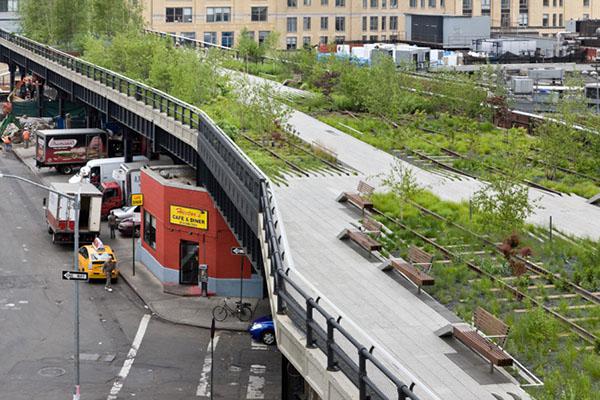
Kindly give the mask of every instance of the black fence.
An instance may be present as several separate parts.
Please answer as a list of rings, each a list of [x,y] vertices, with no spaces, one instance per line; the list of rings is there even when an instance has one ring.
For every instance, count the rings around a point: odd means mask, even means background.
[[[388,390],[383,390],[366,371],[376,372],[385,380],[384,386],[394,388],[398,399],[418,399],[410,387],[399,379],[375,356],[341,325],[340,320],[329,313],[289,277],[284,265],[285,254],[281,249],[281,237],[278,233],[276,215],[270,187],[267,179],[216,124],[199,109],[156,89],[24,37],[0,29],[0,37],[44,58],[101,83],[123,94],[130,96],[177,121],[198,131],[196,164],[198,176],[232,225],[242,228],[238,235],[244,247],[252,254],[261,254],[258,236],[264,232],[277,298],[277,313],[287,315],[306,336],[306,348],[320,348],[327,355],[327,370],[343,372],[358,388],[361,400],[390,398]],[[353,349],[353,354],[342,348],[341,341]],[[259,232],[259,214],[263,219],[263,232]],[[22,60],[26,64],[34,60]],[[297,302],[298,297],[305,303]],[[320,324],[317,318],[325,322]]]

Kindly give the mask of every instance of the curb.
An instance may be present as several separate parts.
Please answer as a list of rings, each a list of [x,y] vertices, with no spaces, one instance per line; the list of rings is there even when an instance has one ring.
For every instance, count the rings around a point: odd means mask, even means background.
[[[180,321],[169,317],[159,312],[150,304],[146,302],[146,301],[140,293],[124,274],[120,274],[120,276],[127,285],[138,297],[151,312],[160,319],[173,324],[193,327],[207,329],[211,328],[211,324],[198,324],[187,322]],[[232,328],[218,327],[218,322],[216,322],[216,329],[221,331],[240,332],[245,332],[248,330],[244,328]]]

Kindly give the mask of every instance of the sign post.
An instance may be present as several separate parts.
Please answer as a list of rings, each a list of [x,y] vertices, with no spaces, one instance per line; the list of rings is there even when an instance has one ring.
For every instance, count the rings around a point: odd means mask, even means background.
[[[135,248],[136,242],[135,244],[136,233],[135,220],[132,216],[132,275],[135,276]],[[130,206],[143,206],[143,202],[144,198],[143,194],[131,194],[130,199]],[[141,229],[141,220],[140,222],[140,231]],[[141,219],[141,212],[140,217]]]
[[[244,261],[245,251],[243,247],[232,247],[230,252],[234,255],[243,256],[241,257],[240,272],[240,307],[242,306],[243,294],[243,273]]]
[[[210,339],[211,347],[211,360],[210,381],[210,399],[213,400],[214,386],[214,348],[215,326],[215,320],[213,316],[211,323],[211,328],[210,332],[211,340]]]

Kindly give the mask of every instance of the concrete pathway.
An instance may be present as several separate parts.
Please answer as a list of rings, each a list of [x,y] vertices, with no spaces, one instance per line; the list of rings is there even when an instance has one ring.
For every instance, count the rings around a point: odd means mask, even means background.
[[[308,143],[317,142],[325,146],[337,154],[340,161],[360,171],[361,175],[355,180],[368,179],[381,190],[386,191],[380,185],[382,175],[387,174],[398,159],[390,154],[380,150],[310,116],[298,111],[294,111],[288,123],[295,129],[299,136]],[[566,234],[600,240],[600,207],[589,204],[586,199],[575,195],[556,195],[536,189],[529,189],[530,199],[538,199],[539,208],[528,218],[528,222],[538,225],[547,227],[551,216],[555,228]],[[466,201],[478,190],[484,185],[480,181],[469,178],[452,179],[433,172],[425,171],[414,166],[410,166],[413,170],[420,185],[429,190],[444,200],[457,202]],[[356,183],[345,188],[346,192],[356,189]],[[411,165],[402,161],[404,165]]]

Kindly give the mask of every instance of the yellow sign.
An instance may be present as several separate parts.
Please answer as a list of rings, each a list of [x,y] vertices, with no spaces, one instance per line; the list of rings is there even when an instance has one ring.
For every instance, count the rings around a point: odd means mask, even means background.
[[[143,206],[143,194],[132,194],[131,197],[131,206]]]
[[[206,230],[207,228],[207,219],[208,221],[207,211],[195,209],[172,205],[170,205],[170,223],[194,228]]]

